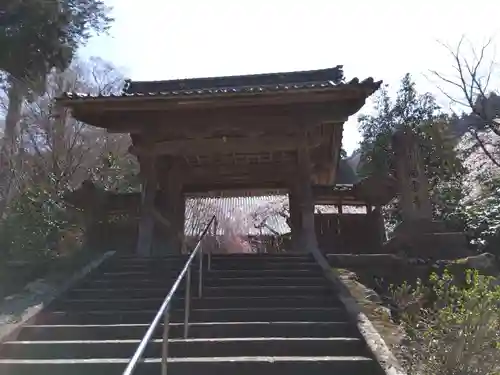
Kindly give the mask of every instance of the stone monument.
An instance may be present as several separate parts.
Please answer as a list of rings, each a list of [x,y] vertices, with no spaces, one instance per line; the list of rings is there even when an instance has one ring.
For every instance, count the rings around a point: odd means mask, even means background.
[[[395,158],[395,165],[399,199],[402,221],[395,230],[393,238],[386,244],[386,251],[393,253],[404,253],[408,256],[436,259],[454,259],[470,255],[466,247],[466,238],[464,233],[450,232],[444,222],[433,219],[432,205],[429,193],[429,184],[425,172],[425,167],[417,136],[409,129],[400,129],[395,132],[392,139]]]

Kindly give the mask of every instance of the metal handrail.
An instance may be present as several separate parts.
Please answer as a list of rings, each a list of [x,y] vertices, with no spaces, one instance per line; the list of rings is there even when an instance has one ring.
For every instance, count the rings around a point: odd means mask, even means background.
[[[145,350],[160,322],[163,315],[164,321],[162,351],[162,375],[167,375],[167,369],[168,346],[169,332],[169,315],[170,303],[182,280],[187,276],[186,280],[185,301],[184,330],[184,338],[188,337],[189,320],[190,298],[191,270],[191,265],[195,256],[199,253],[198,297],[202,297],[202,288],[203,252],[199,250],[202,248],[201,244],[210,227],[216,220],[215,214],[211,219],[202,233],[194,249],[190,255],[183,268],[163,302],[156,315],[127,366],[122,375],[132,375],[143,355]]]

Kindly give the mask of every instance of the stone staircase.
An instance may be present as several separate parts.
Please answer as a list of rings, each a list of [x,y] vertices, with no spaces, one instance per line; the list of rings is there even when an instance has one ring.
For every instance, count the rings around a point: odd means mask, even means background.
[[[211,269],[204,274],[204,298],[196,298],[197,275],[193,272],[193,281],[189,338],[183,339],[183,287],[178,293],[171,311],[169,374],[240,375],[280,373],[290,375],[299,374],[374,375],[385,374],[373,357],[355,324],[349,321],[344,307],[331,289],[319,266],[310,256],[240,255],[221,255],[212,257]],[[0,346],[0,375],[108,375],[121,374],[183,265],[187,257],[138,259],[114,256],[106,261],[85,279],[50,305],[19,331],[16,337]],[[146,350],[145,361],[139,365],[136,374],[160,374],[161,345],[161,328]]]

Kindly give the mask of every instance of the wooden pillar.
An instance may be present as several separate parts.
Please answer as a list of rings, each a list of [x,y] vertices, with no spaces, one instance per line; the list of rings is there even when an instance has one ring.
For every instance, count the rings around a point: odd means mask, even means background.
[[[289,210],[290,218],[289,222],[291,231],[291,251],[295,253],[305,252],[303,242],[301,226],[302,221],[301,217],[300,194],[299,187],[297,181],[295,181],[290,183],[289,194]]]
[[[373,213],[376,219],[377,223],[377,227],[380,235],[380,239],[381,245],[387,241],[387,239],[384,220],[382,213],[382,209],[380,205],[376,205],[374,210]]]
[[[165,162],[169,163],[166,169],[166,178],[163,189],[165,195],[166,207],[166,215],[171,224],[167,236],[167,252],[170,254],[181,254],[184,241],[185,207],[185,198],[183,193],[182,172],[182,168],[181,161],[175,158],[170,158]]]
[[[138,237],[136,251],[137,255],[145,257],[150,256],[153,241],[154,231],[154,221],[153,212],[157,187],[156,159],[153,157],[144,157],[139,160],[140,164],[142,181],[141,192],[141,214],[138,231]]]
[[[301,227],[304,251],[310,253],[319,253],[319,250],[315,231],[314,212],[314,198],[312,188],[312,167],[308,148],[304,145],[298,149],[298,175],[299,177],[298,182],[300,194]]]
[[[87,180],[82,183],[81,191],[84,209],[83,211],[84,227],[84,248],[91,250],[94,250],[102,245],[99,230],[102,225],[102,220],[105,216],[105,212],[103,210],[104,205],[102,200],[102,196],[91,180]]]
[[[366,216],[367,222],[367,227],[369,231],[369,236],[373,236],[372,247],[368,250],[378,252],[385,241],[385,230],[383,226],[383,220],[381,216],[380,206],[367,202],[366,207],[367,212]],[[380,220],[382,219],[382,225]]]
[[[183,251],[185,248],[185,220],[186,200],[185,196],[183,192],[183,187],[181,183],[180,185],[179,200],[178,202],[179,204],[177,216],[178,220],[178,230],[179,242],[180,246],[179,249],[179,253],[183,253]]]

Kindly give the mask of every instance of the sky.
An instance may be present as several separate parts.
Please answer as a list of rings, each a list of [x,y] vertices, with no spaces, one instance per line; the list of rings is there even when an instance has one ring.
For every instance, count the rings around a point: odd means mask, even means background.
[[[448,52],[440,43],[456,46],[463,35],[476,46],[491,38],[495,39],[489,51],[492,57],[500,43],[500,0],[421,0],[417,1],[403,0],[237,0],[105,0],[113,9],[114,23],[108,35],[94,37],[82,51],[82,56],[98,56],[113,63],[124,71],[126,76],[134,80],[154,80],[277,72],[326,68],[343,64],[346,79],[372,77],[394,88],[405,73],[412,72],[420,92],[428,91],[437,94],[440,104],[447,107],[448,101],[440,95],[437,82],[428,71],[435,70],[448,75],[452,73],[452,61]],[[344,128],[344,147],[350,153],[357,147],[360,137],[357,127],[358,113],[350,118]],[[369,112],[371,108],[369,102],[362,111]]]

